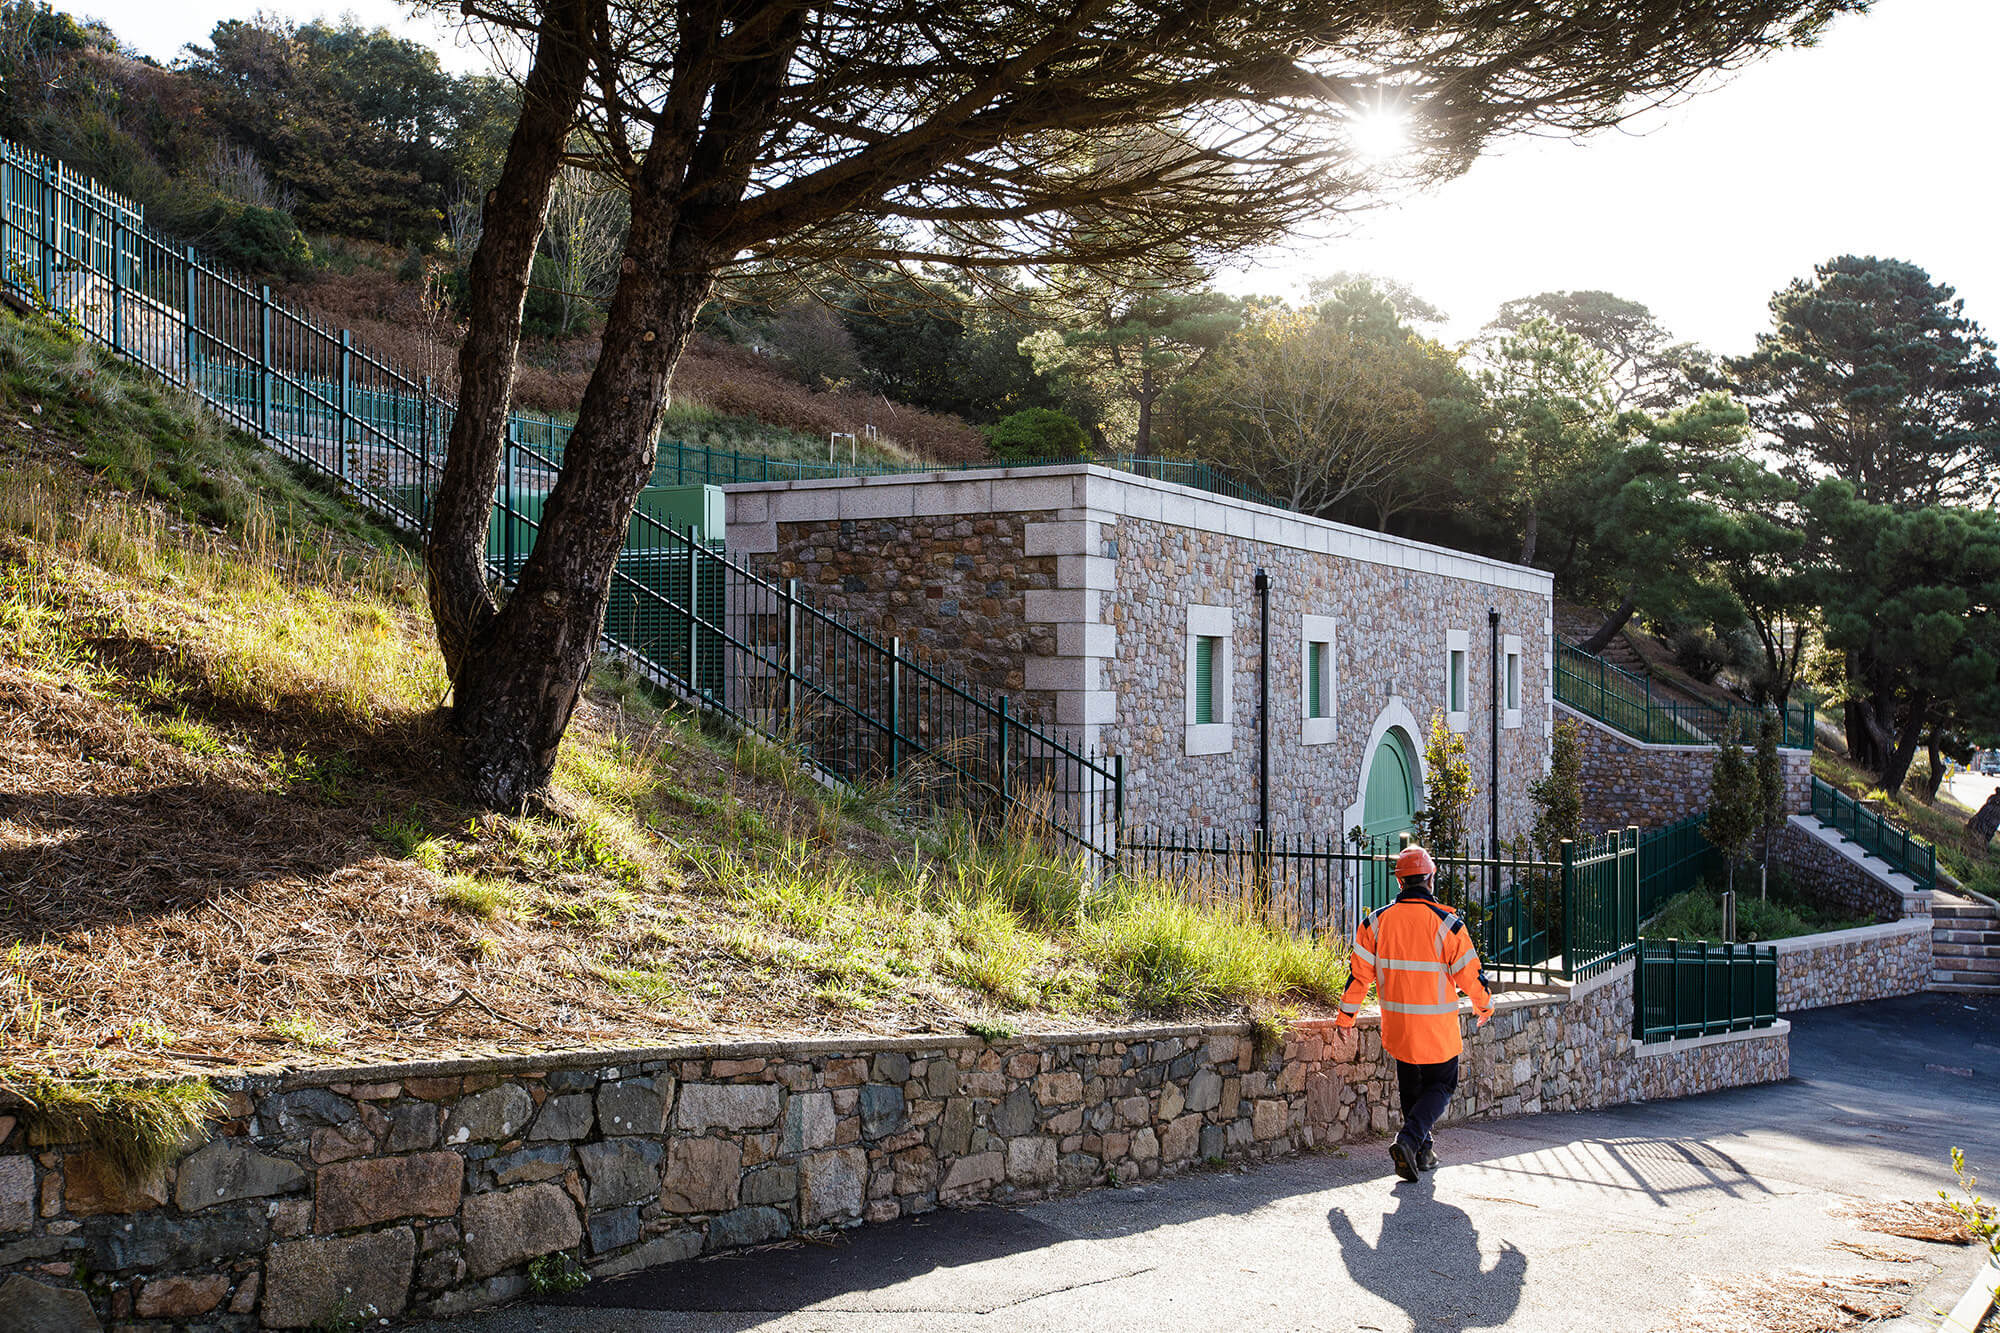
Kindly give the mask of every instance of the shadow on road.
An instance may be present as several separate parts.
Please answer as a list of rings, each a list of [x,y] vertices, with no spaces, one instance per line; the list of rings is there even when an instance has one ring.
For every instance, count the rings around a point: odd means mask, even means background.
[[[1486,1267],[1477,1230],[1465,1210],[1435,1198],[1431,1177],[1395,1186],[1396,1208],[1384,1216],[1376,1243],[1364,1241],[1345,1210],[1335,1206],[1327,1217],[1349,1275],[1357,1286],[1404,1309],[1418,1329],[1442,1325],[1458,1328],[1497,1327],[1511,1319],[1521,1300],[1527,1269],[1526,1256],[1510,1242],[1501,1242],[1498,1257]]]

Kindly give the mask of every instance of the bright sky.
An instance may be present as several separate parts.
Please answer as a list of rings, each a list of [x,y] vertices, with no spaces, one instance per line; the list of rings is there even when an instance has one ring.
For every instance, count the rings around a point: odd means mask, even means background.
[[[1874,12],[1840,19],[1818,47],[1782,53],[1636,128],[1575,142],[1538,140],[1511,145],[1445,187],[1370,213],[1342,237],[1268,257],[1218,280],[1230,290],[1292,295],[1310,275],[1348,268],[1398,276],[1452,316],[1446,335],[1469,337],[1505,299],[1547,290],[1601,288],[1647,304],[1671,331],[1725,353],[1745,352],[1767,324],[1770,293],[1837,253],[1877,254],[1910,260],[1959,290],[1972,317],[2000,335],[2000,174],[1993,171],[1995,135],[2000,133],[2000,0],[1878,0]],[[259,0],[58,0],[59,6],[106,20],[124,42],[165,61],[224,18],[248,16]],[[438,47],[447,68],[477,68],[484,60],[435,19],[413,20],[396,0],[355,0],[335,7],[302,0],[261,0],[262,9],[303,19],[348,13]]]

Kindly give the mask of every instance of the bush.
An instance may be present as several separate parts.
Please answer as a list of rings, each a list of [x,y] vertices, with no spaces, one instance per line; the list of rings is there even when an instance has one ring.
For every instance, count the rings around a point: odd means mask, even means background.
[[[1691,677],[1705,684],[1713,683],[1722,670],[1733,663],[1734,654],[1729,644],[1705,628],[1687,627],[1673,631],[1668,641],[1676,664]]]
[[[1083,427],[1066,413],[1046,408],[1029,408],[1012,414],[995,424],[988,433],[988,444],[995,457],[1016,461],[1082,458],[1090,438]]]
[[[315,261],[311,247],[293,219],[282,211],[235,203],[222,203],[211,212],[203,248],[216,259],[251,276],[273,282],[296,280],[310,272]]]

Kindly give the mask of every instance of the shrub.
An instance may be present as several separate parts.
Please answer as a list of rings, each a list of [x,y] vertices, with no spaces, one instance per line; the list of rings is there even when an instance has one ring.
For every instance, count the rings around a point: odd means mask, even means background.
[[[314,255],[304,235],[290,216],[278,210],[230,202],[217,205],[210,215],[203,247],[214,258],[251,276],[274,282],[295,280],[312,271]]]
[[[1036,407],[1016,412],[995,424],[988,432],[988,445],[997,458],[1020,461],[1079,458],[1084,455],[1089,437],[1083,427],[1071,417],[1059,411]]]
[[[1668,641],[1676,664],[1691,677],[1705,684],[1713,683],[1723,669],[1732,664],[1735,655],[1729,643],[1707,629],[1698,627],[1684,627],[1674,631]]]

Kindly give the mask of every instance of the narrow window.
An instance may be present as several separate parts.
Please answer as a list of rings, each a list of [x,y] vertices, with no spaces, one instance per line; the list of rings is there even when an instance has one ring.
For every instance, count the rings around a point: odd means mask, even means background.
[[[1194,721],[1196,725],[1211,725],[1216,722],[1214,685],[1215,661],[1218,654],[1219,636],[1200,635],[1196,637],[1194,666],[1195,684]]]
[[[1308,664],[1308,717],[1316,719],[1328,716],[1325,686],[1327,675],[1327,661],[1330,645],[1324,642],[1314,642],[1309,645]]]
[[[1454,649],[1449,654],[1448,711],[1455,713],[1466,711],[1466,651]]]
[[[1521,707],[1520,678],[1520,654],[1510,652],[1506,658],[1505,683],[1505,708],[1509,711],[1519,711]]]

